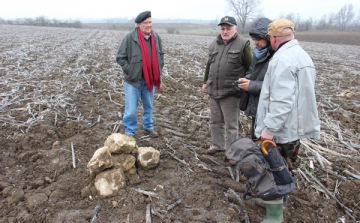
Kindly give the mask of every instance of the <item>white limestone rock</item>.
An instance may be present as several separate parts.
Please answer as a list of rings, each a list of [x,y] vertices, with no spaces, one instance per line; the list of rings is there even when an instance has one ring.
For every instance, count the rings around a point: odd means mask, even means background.
[[[136,159],[135,156],[134,156],[130,154],[113,154],[112,157],[113,167],[116,168],[122,168],[124,172],[128,171],[129,170],[133,167],[135,166]]]
[[[137,161],[139,165],[147,169],[149,169],[155,167],[159,164],[160,158],[160,152],[152,147],[140,147],[139,146],[138,151]]]
[[[90,174],[93,175],[97,174],[101,172],[106,169],[111,168],[113,165],[111,154],[108,147],[106,146],[103,147],[96,150],[93,156],[89,162],[88,161],[87,167],[90,171]]]
[[[112,170],[107,170],[100,173],[96,176],[94,185],[98,192],[101,197],[113,197],[119,195],[120,190],[125,188],[126,186],[126,181],[124,173],[122,169],[110,169]]]
[[[137,147],[136,140],[132,137],[124,134],[118,133],[114,133],[108,137],[105,142],[104,145],[109,147],[109,150],[111,154],[118,153],[124,153],[128,154],[133,153],[137,153]]]

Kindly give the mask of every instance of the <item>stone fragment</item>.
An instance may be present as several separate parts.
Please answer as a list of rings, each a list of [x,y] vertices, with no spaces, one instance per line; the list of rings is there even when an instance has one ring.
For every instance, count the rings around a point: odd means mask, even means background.
[[[108,137],[104,144],[104,145],[109,147],[109,150],[111,154],[116,153],[124,153],[128,154],[133,153],[137,153],[137,145],[135,140],[133,137],[123,134],[118,133],[114,133]]]
[[[102,197],[113,197],[119,195],[119,191],[124,188],[126,187],[126,182],[124,173],[122,169],[110,169],[112,170],[107,170],[100,173],[96,176],[94,185],[97,190],[98,194]]]
[[[124,172],[128,171],[130,169],[135,166],[136,159],[133,155],[129,154],[113,154],[112,157],[113,167],[116,168],[122,168]]]
[[[160,158],[160,152],[152,147],[140,147],[139,146],[138,151],[137,161],[139,165],[147,169],[149,169],[157,166],[159,162]]]
[[[106,146],[96,150],[93,156],[87,165],[87,167],[90,171],[90,174],[93,175],[97,174],[104,170],[113,166],[113,165],[110,152],[108,147]]]

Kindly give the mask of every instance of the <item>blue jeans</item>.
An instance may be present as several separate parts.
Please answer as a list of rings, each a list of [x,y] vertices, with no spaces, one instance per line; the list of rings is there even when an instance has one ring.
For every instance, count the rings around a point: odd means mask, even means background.
[[[145,130],[149,130],[153,129],[153,121],[152,117],[153,111],[153,102],[155,90],[155,87],[153,87],[153,91],[151,92],[148,91],[144,79],[140,86],[136,87],[128,83],[124,82],[125,104],[125,109],[123,118],[122,123],[125,128],[125,134],[131,135],[135,135],[138,125],[136,117],[136,114],[138,107],[139,100],[141,99],[143,106],[142,122],[142,126]]]

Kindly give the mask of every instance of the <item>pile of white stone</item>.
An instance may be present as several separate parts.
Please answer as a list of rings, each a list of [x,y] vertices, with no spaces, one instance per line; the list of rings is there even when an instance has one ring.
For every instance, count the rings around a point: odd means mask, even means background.
[[[126,188],[126,181],[125,172],[136,169],[136,165],[143,168],[148,169],[155,167],[158,165],[160,158],[160,152],[152,147],[138,147],[134,138],[130,136],[118,133],[114,133],[108,137],[104,144],[104,147],[97,149],[86,167],[90,170],[90,175],[95,178],[95,187],[101,197],[110,197],[117,196],[120,190]]]

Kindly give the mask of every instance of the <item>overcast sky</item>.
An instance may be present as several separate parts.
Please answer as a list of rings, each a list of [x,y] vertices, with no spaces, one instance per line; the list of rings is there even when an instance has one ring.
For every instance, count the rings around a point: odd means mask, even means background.
[[[0,7],[0,18],[6,19],[23,18],[34,18],[38,16],[44,16],[48,18],[67,19],[85,19],[90,18],[94,19],[103,18],[115,18],[126,17],[130,19],[135,17],[141,12],[147,10],[152,11],[152,17],[162,19],[175,19],[179,18],[186,19],[218,20],[225,15],[230,14],[225,0],[149,0],[145,1],[137,0],[1,0]],[[263,15],[271,19],[277,19],[282,15],[286,15],[292,13],[299,15],[302,21],[311,17],[315,20],[320,19],[323,15],[327,15],[332,12],[336,13],[346,4],[353,4],[356,16],[360,13],[360,0],[344,0],[340,1],[336,0],[286,0],[262,0],[260,7]]]

